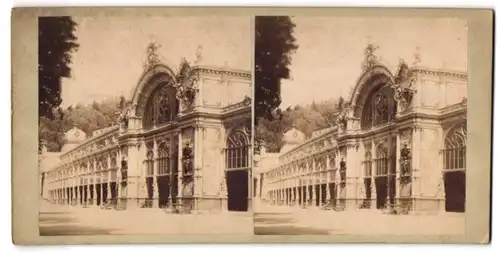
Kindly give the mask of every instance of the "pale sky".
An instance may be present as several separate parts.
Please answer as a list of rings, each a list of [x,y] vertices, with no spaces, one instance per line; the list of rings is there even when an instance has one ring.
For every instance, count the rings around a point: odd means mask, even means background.
[[[309,104],[314,100],[319,101],[337,97],[341,95],[348,100],[350,91],[361,74],[361,64],[363,60],[364,49],[369,41],[381,47],[375,53],[382,57],[382,61],[394,73],[400,58],[404,58],[408,64],[412,64],[417,46],[421,56],[420,65],[424,67],[467,71],[467,20],[452,18],[447,19],[439,18],[366,18],[298,17],[291,18],[296,25],[294,34],[300,49],[292,56],[291,73],[292,79],[282,81],[282,103],[280,107],[284,108],[298,104]]]
[[[253,39],[252,22],[251,17],[147,17],[100,17],[73,17],[78,25],[75,32],[80,46],[79,51],[73,54],[72,78],[63,80],[62,89],[63,107],[79,103],[90,103],[94,100],[98,101],[111,97],[123,95],[128,97],[132,88],[136,85],[141,74],[145,57],[146,48],[149,42],[154,41],[161,45],[160,52],[163,61],[176,70],[182,57],[186,57],[189,61],[194,61],[198,46],[202,46],[202,60],[200,64],[217,66],[222,67],[226,65],[230,68],[235,69],[251,70],[251,62],[253,51]]]

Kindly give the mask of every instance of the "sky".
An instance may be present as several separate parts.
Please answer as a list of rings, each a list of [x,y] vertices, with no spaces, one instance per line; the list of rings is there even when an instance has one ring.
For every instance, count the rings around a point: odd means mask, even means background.
[[[63,79],[62,88],[62,106],[66,107],[79,103],[88,104],[95,100],[100,101],[110,97],[116,97],[122,95],[128,97],[131,91],[138,81],[142,72],[148,43],[154,41],[161,46],[159,50],[161,60],[171,66],[175,70],[179,65],[181,58],[185,57],[191,61],[195,61],[197,48],[201,46],[202,58],[201,65],[226,66],[233,69],[251,70],[252,44],[253,33],[252,28],[252,21],[250,17],[232,17],[228,16],[206,17],[165,17],[106,17],[102,16],[90,17],[77,17],[73,19],[78,25],[75,32],[80,46],[79,50],[73,54],[72,78]]]
[[[448,18],[377,18],[293,17],[292,19],[296,26],[294,33],[299,49],[292,55],[291,72],[291,79],[282,81],[281,89],[282,103],[280,107],[285,108],[289,106],[309,104],[313,101],[319,101],[336,98],[340,95],[347,99],[352,88],[361,74],[361,64],[363,60],[364,49],[368,43],[374,43],[380,47],[375,53],[382,58],[381,62],[394,72],[401,57],[408,63],[412,63],[416,52],[420,53],[422,67],[462,71],[467,72],[467,23],[466,19]]]

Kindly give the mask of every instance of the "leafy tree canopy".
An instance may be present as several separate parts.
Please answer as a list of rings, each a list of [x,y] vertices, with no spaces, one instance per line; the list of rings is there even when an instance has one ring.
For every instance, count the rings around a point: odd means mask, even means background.
[[[79,104],[63,109],[59,108],[53,112],[54,119],[50,119],[47,117],[40,117],[39,126],[39,137],[46,141],[48,151],[55,152],[59,152],[65,141],[63,135],[75,125],[82,130],[89,136],[96,130],[114,125],[118,120],[120,105],[124,99],[123,97],[113,97],[100,102],[95,101],[88,105]]]
[[[74,35],[75,29],[77,24],[73,21],[71,17],[41,17],[39,20],[38,62],[39,94],[39,116],[51,119],[55,119],[54,110],[58,108],[62,101],[61,96],[61,86],[62,78],[66,78],[71,77],[71,70],[70,65],[72,61],[72,53],[77,51],[79,47],[76,36]]]
[[[255,115],[257,119],[263,117],[271,120],[273,117],[272,112],[281,104],[280,91],[281,79],[286,79],[290,78],[290,71],[289,66],[291,62],[291,56],[298,48],[293,33],[295,26],[290,17],[286,16],[267,16],[263,17],[257,17],[255,23],[255,81]]]
[[[267,152],[278,152],[283,144],[282,140],[284,132],[294,125],[308,137],[310,137],[314,131],[329,127],[335,125],[336,118],[344,103],[344,99],[340,97],[338,98],[319,102],[315,101],[308,105],[302,106],[297,105],[293,107],[289,107],[285,110],[281,112],[281,117],[269,118],[259,116],[255,132],[256,134],[255,139],[266,147]],[[255,153],[259,153],[257,149]]]

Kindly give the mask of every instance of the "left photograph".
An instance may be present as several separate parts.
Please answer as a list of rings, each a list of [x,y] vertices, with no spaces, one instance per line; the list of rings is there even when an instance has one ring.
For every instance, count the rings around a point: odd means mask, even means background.
[[[197,235],[214,234],[253,234],[251,169],[253,157],[252,136],[252,87],[253,21],[252,17],[196,16],[139,16],[135,17],[85,16],[62,16],[58,17],[39,17],[38,22],[39,161],[39,230],[41,236],[145,234]]]

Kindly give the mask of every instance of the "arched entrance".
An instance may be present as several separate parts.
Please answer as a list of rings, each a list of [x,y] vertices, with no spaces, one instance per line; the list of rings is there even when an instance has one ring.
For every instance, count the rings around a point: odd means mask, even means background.
[[[250,153],[250,124],[246,124],[241,127],[234,129],[228,134],[225,153],[226,155],[226,176],[228,200],[228,211],[248,211],[249,185],[249,172],[251,167],[249,151]]]
[[[376,208],[380,209],[391,206],[395,204],[396,182],[396,145],[397,139],[395,135],[391,133],[391,128],[382,128],[389,125],[395,120],[397,109],[397,103],[394,98],[394,91],[391,87],[393,81],[389,73],[385,73],[385,68],[381,67],[371,75],[363,76],[362,87],[359,88],[360,92],[359,96],[356,101],[354,115],[360,118],[360,126],[362,131],[370,131],[374,129],[381,129],[370,135],[376,135],[380,143],[375,143],[374,160],[370,151],[365,154],[365,162],[364,166],[365,174],[365,195],[367,199],[371,197],[371,188],[375,186],[376,198]],[[374,176],[374,183],[371,179],[371,175],[372,166],[375,167]],[[368,144],[368,152],[371,148]]]
[[[443,172],[445,195],[445,210],[448,212],[465,212],[466,186],[466,138],[467,130],[466,123],[461,124],[461,125],[453,127],[446,136],[445,140],[443,153],[444,163],[444,168]]]

